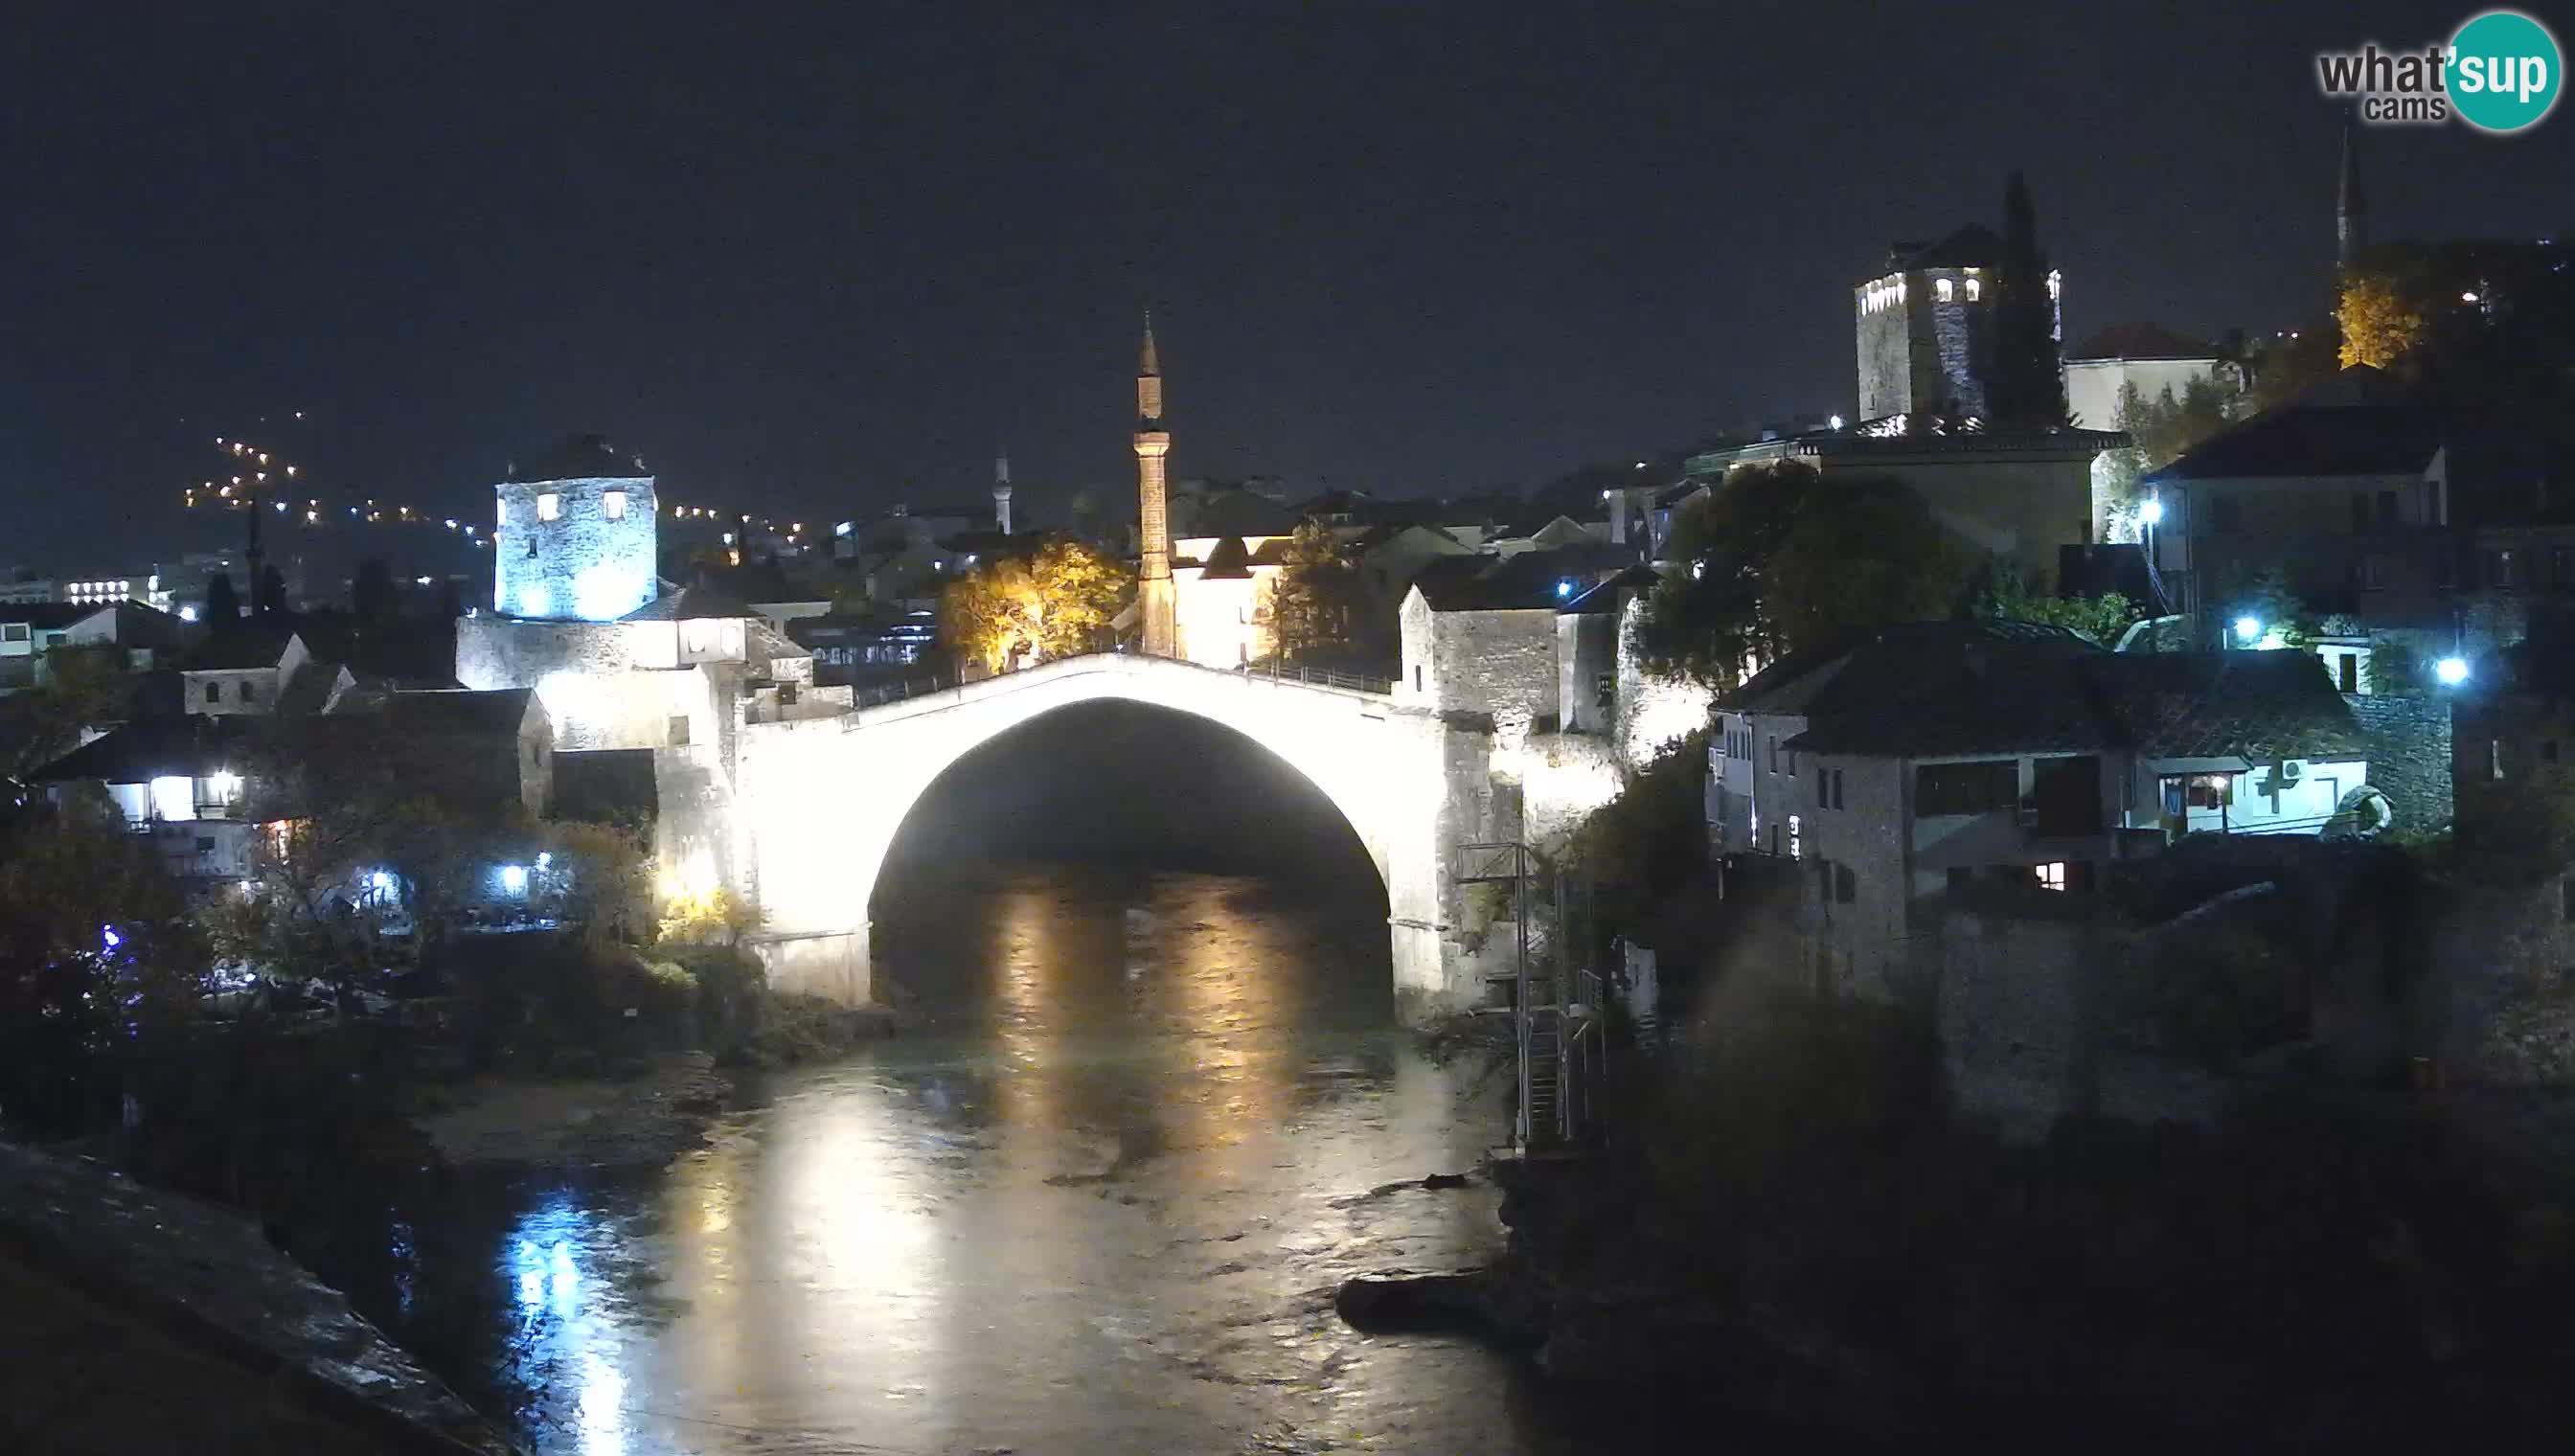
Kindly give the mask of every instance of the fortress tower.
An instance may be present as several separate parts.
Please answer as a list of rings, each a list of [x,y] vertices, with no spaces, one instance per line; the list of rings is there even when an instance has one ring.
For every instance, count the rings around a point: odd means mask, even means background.
[[[498,516],[494,540],[494,611],[505,618],[610,623],[655,600],[657,593],[658,506],[652,477],[637,457],[620,457],[602,436],[576,435],[525,467],[515,464],[496,488]]]
[[[1177,656],[1176,599],[1172,574],[1166,463],[1172,440],[1163,425],[1163,380],[1149,311],[1146,315],[1137,382],[1138,416],[1133,445],[1139,461],[1140,539],[1139,615],[1144,653],[1153,657]]]

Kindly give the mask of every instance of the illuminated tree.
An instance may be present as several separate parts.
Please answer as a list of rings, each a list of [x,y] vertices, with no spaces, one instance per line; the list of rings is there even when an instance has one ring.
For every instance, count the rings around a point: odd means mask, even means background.
[[[1023,662],[1030,664],[1093,650],[1134,580],[1123,564],[1081,541],[1058,537],[1044,544],[1033,557],[997,559],[954,581],[942,591],[940,614],[940,639],[962,658],[975,659],[997,674]]]
[[[2370,273],[2355,273],[2345,280],[2336,314],[2342,337],[2339,359],[2343,366],[2363,365],[2383,369],[2423,341],[2427,329],[2425,317],[2390,278]]]

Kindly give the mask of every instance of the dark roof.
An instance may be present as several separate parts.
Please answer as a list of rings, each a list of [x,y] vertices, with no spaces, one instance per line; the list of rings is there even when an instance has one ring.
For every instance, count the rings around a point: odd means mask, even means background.
[[[2068,362],[2103,360],[2215,360],[2222,357],[2216,347],[2149,322],[2114,325],[2098,331],[2065,356]]]
[[[553,758],[551,817],[606,822],[653,820],[658,814],[658,792],[653,749],[610,749],[558,752]]]
[[[2062,629],[2012,621],[1907,624],[1783,660],[1728,697],[1729,708],[1804,716],[1810,727],[1789,741],[1799,750],[1900,756],[2131,748],[2151,758],[2242,758],[2248,761],[2353,756],[2365,751],[2349,709],[2314,655],[2302,651],[2114,654]]]
[[[65,629],[105,609],[104,604],[45,603],[0,604],[0,622],[28,625],[37,630],[53,631]]]
[[[452,690],[390,694],[383,700],[388,726],[403,733],[515,735],[523,727],[535,690],[518,688],[489,690]]]
[[[1967,224],[1937,243],[1927,246],[1899,244],[1890,250],[1890,270],[1909,271],[1934,268],[1989,268],[1999,266],[2007,252],[2003,240],[1982,224]]]
[[[231,766],[261,720],[244,717],[177,716],[135,720],[51,762],[29,776],[33,782],[56,782],[93,779],[112,783],[142,782],[157,776],[204,776]]]
[[[1412,584],[1435,612],[1558,610],[1577,592],[1634,564],[1634,551],[1622,546],[1583,545],[1523,552],[1506,557],[1477,555],[1438,558],[1425,565]],[[1572,592],[1561,590],[1567,581],[1573,584]]]
[[[1209,553],[1202,571],[1202,578],[1213,580],[1249,580],[1251,576],[1249,555],[1240,536],[1226,536],[1218,541]]]
[[[2419,404],[2326,404],[2305,402],[2304,397],[2282,404],[2211,437],[2146,479],[2151,482],[2238,478],[2319,477],[2421,473],[2444,445],[2482,432],[2480,424],[2469,411]]]
[[[1200,538],[1229,536],[1242,537],[1285,535],[1294,531],[1298,518],[1277,502],[1247,490],[1234,489],[1213,493],[1198,503],[1188,520],[1189,530],[1174,534]]]
[[[246,625],[218,628],[180,666],[183,671],[239,671],[276,668],[285,656],[289,642],[297,636],[293,628]]]
[[[1900,755],[2096,749],[2119,743],[2120,730],[2079,673],[2083,659],[2109,656],[2101,647],[2065,629],[2011,621],[1912,623],[1876,630],[1837,645],[1791,656],[1756,676],[1731,698],[1738,707],[1806,716],[1810,727],[1791,741],[1804,750]]]
[[[2351,712],[2316,656],[2300,649],[2116,655],[2086,666],[2139,752],[2156,757],[2240,757],[2252,761],[2361,755],[2366,750]]]
[[[1559,608],[1559,614],[1580,615],[1614,614],[1619,611],[1627,593],[1649,594],[1659,585],[1660,577],[1649,568],[1637,564],[1626,569],[1574,597]]]
[[[692,586],[662,596],[620,619],[627,622],[644,622],[735,619],[751,619],[760,615],[746,603],[715,588]]]
[[[619,454],[603,435],[575,433],[524,462],[511,462],[504,479],[514,482],[542,482],[584,479],[645,479],[651,476],[640,456]]]

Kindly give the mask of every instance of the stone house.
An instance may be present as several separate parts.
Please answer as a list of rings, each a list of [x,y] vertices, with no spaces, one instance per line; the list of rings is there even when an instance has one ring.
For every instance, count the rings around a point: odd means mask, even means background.
[[[344,665],[319,661],[303,633],[291,628],[244,625],[211,633],[181,664],[182,703],[187,713],[207,716],[316,714],[328,711],[356,686],[355,678]]]
[[[1881,993],[1914,971],[1929,912],[1947,895],[1983,881],[2076,894],[2092,889],[2105,862],[2152,853],[2183,831],[2320,834],[2336,806],[2366,784],[2359,730],[2313,657],[2298,652],[2119,656],[2065,630],[2010,622],[1953,622],[1887,628],[1777,662],[1720,702],[1710,750],[1709,839],[1721,856],[1785,858],[1802,866],[1801,914],[1818,987]]]
[[[2133,386],[2144,403],[2153,404],[2167,391],[2178,404],[2194,382],[2212,387],[2232,383],[2238,375],[2215,346],[2150,323],[2132,323],[2101,329],[2066,354],[2061,368],[2068,411],[2076,425],[2097,430],[2119,429],[2118,406],[2123,391]]]

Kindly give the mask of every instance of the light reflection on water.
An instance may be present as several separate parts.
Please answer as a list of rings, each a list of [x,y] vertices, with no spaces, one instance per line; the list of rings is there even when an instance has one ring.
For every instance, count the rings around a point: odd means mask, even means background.
[[[1500,1126],[1500,1082],[1475,1061],[1433,1065],[1391,1030],[1381,917],[1280,900],[1254,880],[1049,868],[914,893],[906,921],[880,928],[880,959],[917,997],[922,1029],[842,1063],[781,1077],[763,1105],[724,1120],[709,1145],[641,1184],[535,1194],[507,1235],[499,1263],[516,1290],[513,1372],[537,1391],[526,1434],[542,1450],[628,1456],[670,1451],[1052,1452],[1412,1450],[1509,1453],[1579,1449],[1583,1442],[1542,1432],[1509,1361],[1458,1342],[1357,1337],[1330,1313],[1331,1289],[1353,1272],[1475,1263],[1499,1244],[1492,1191],[1383,1186],[1470,1167]]]

